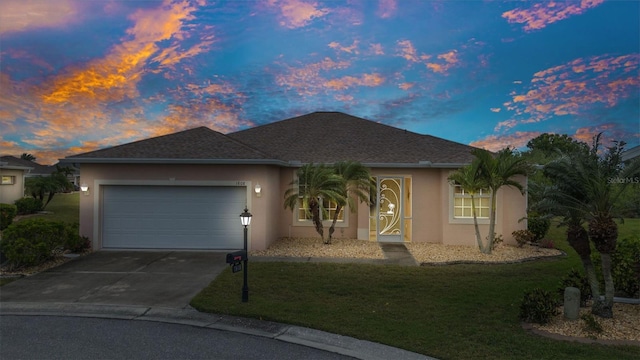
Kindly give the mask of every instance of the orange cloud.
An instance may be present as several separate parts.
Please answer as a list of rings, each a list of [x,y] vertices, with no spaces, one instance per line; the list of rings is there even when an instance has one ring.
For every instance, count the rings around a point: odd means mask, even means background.
[[[41,1],[9,0],[4,0],[0,2],[0,34],[4,34],[23,31],[40,28],[64,27],[72,23],[78,19],[79,2],[71,0]]]
[[[539,136],[542,132],[515,132],[514,134],[504,135],[492,135],[488,136],[483,139],[468,144],[475,147],[483,148],[490,151],[498,151],[505,148],[521,148],[526,146],[527,142],[533,138]]]
[[[577,59],[566,64],[557,66],[535,73],[531,81],[531,88],[524,94],[512,94],[512,101],[504,104],[508,109],[516,111],[516,115],[527,115],[530,121],[539,121],[544,120],[553,115],[559,116],[571,114],[579,114],[599,104],[609,107],[617,105],[621,100],[634,94],[640,86],[640,78],[636,75],[640,64],[640,53],[615,57],[603,56]]]
[[[321,72],[337,69],[345,69],[351,64],[346,61],[335,61],[329,58],[326,58],[319,62],[314,63],[298,68],[294,68],[290,67],[288,72],[284,74],[280,74],[276,76],[276,82],[279,86],[283,86],[295,89],[301,95],[316,95],[323,87],[327,81],[321,74]]]
[[[137,96],[137,91],[136,87],[143,74],[143,67],[151,56],[159,50],[158,42],[182,36],[181,29],[183,21],[193,19],[191,12],[196,9],[186,2],[175,3],[165,0],[161,7],[139,10],[129,17],[136,23],[126,32],[135,38],[114,47],[105,58],[90,62],[86,68],[69,70],[67,74],[56,77],[42,96],[45,103],[64,103],[70,101],[85,101],[89,99],[96,102],[117,101],[127,98],[133,98]],[[163,59],[168,58],[169,52]]]
[[[377,43],[375,44],[371,44],[370,47],[370,52],[375,55],[383,55],[385,54],[383,48],[381,44]]]
[[[381,18],[387,18],[392,17],[395,13],[397,9],[397,4],[396,0],[379,0],[378,7],[376,14]]]
[[[408,90],[415,86],[415,83],[409,83],[405,82],[400,84],[399,83],[399,88],[406,91],[407,90]]]
[[[276,7],[279,9],[281,17],[280,25],[292,29],[306,26],[309,23],[314,19],[322,17],[329,13],[328,9],[319,8],[317,2],[305,2],[301,0],[270,0],[265,3],[269,6]]]
[[[384,81],[384,77],[377,73],[371,74],[365,74],[360,77],[347,76],[337,79],[333,79],[326,82],[325,85],[328,88],[335,90],[344,90],[351,87],[358,86],[363,86],[372,87],[381,85]]]
[[[354,40],[354,42],[349,46],[344,46],[340,44],[337,42],[332,42],[328,44],[329,47],[333,49],[349,53],[358,54],[359,54],[358,47],[358,40]]]
[[[537,3],[533,4],[530,8],[523,9],[519,8],[505,12],[501,15],[510,23],[525,24],[523,29],[528,32],[541,29],[552,23],[568,18],[575,15],[579,15],[592,8],[602,4],[605,0],[582,0],[580,3],[564,1],[560,2],[552,1]]]
[[[410,40],[402,40],[397,42],[399,49],[397,54],[405,59],[410,62],[417,62],[419,61],[419,57],[417,56],[417,52],[415,48]]]
[[[613,145],[613,140],[618,140],[623,138],[625,134],[624,130],[618,128],[618,125],[613,123],[606,123],[598,125],[578,128],[572,138],[586,143],[592,146],[594,137],[602,132],[601,140],[601,144],[605,147]]]
[[[457,50],[453,50],[446,53],[441,54],[437,56],[437,59],[445,61],[440,63],[431,62],[426,64],[427,68],[437,73],[444,74],[451,68],[458,64],[459,60],[457,56]]]

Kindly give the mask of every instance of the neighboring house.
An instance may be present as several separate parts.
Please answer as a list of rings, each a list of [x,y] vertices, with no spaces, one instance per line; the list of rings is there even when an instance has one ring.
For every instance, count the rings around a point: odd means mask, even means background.
[[[0,159],[0,203],[11,204],[24,197],[25,187],[25,176],[35,168],[32,166],[25,166],[23,160],[10,156],[2,156]]]
[[[346,208],[340,215],[334,236],[384,242],[424,242],[475,246],[473,223],[470,212],[470,198],[458,187],[452,186],[446,179],[452,171],[472,161],[472,147],[427,135],[422,135],[337,112],[317,112],[225,135],[204,127],[189,130],[68,157],[62,162],[81,167],[81,184],[89,186],[80,200],[80,234],[90,237],[96,249],[106,248],[237,249],[243,246],[243,229],[238,218],[246,205],[254,216],[249,231],[249,249],[262,250],[279,237],[317,237],[314,227],[303,211],[284,209],[284,194],[295,178],[296,170],[304,163],[330,163],[349,160],[358,161],[370,168],[378,189],[377,202],[372,207],[361,202],[353,212]],[[519,222],[526,214],[526,198],[516,189],[504,188],[499,191],[496,230],[508,242],[513,242],[512,231],[526,228],[526,222]],[[478,201],[483,233],[488,231],[488,193]],[[335,211],[335,205],[325,201],[325,207]]]
[[[621,156],[623,161],[630,161],[639,157],[640,157],[640,145],[639,145],[622,152]]]

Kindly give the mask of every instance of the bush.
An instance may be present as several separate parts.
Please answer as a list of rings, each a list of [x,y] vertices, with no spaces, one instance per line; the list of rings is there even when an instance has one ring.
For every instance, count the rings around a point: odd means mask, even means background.
[[[587,278],[580,272],[574,269],[572,269],[561,281],[558,288],[558,294],[562,297],[564,297],[565,287],[574,287],[580,289],[580,307],[587,307],[587,302],[591,297],[591,289]]]
[[[4,230],[10,225],[12,224],[13,220],[17,214],[17,208],[15,205],[0,203],[0,230]]]
[[[525,293],[523,300],[520,306],[520,320],[531,323],[545,324],[549,322],[553,316],[558,314],[557,308],[558,304],[557,300],[553,298],[552,294],[548,291],[538,288],[536,288],[531,291]]]
[[[0,242],[0,250],[5,256],[10,263],[11,267],[16,268],[27,266],[33,266],[41,264],[55,255],[54,251],[64,248],[66,236],[65,224],[61,222],[55,222],[42,219],[29,219],[10,225],[3,233],[2,239]]]
[[[66,238],[64,244],[64,249],[74,253],[78,253],[82,252],[91,248],[91,243],[87,236],[79,236],[79,224],[76,223],[72,225],[67,225],[65,230],[66,232]]]
[[[535,236],[531,231],[527,230],[518,230],[512,232],[513,237],[514,237],[518,244],[518,247],[523,247],[525,244],[534,242]]]
[[[542,217],[536,214],[530,213],[527,219],[529,221],[527,222],[528,226],[527,227],[530,232],[534,234],[534,238],[533,242],[538,242],[545,237],[549,229],[550,229],[551,223],[550,219]]]
[[[17,208],[18,214],[23,215],[32,214],[42,210],[43,209],[43,205],[41,200],[36,198],[27,197],[14,201]]]
[[[616,291],[620,295],[635,298],[640,290],[640,238],[625,238],[618,241],[615,250],[611,253],[612,271],[612,275]],[[592,259],[598,273],[601,274],[601,262],[599,253],[593,253]]]

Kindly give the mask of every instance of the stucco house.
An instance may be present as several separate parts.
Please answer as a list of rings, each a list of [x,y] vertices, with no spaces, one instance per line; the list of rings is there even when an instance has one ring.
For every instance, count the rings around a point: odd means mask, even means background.
[[[24,197],[25,187],[25,178],[30,172],[34,170],[35,166],[30,164],[24,163],[28,161],[6,155],[1,157],[0,158],[0,203],[11,204]]]
[[[316,112],[228,134],[224,134],[202,127],[67,157],[63,162],[78,165],[81,170],[80,182],[88,188],[80,196],[80,233],[91,238],[95,249],[238,249],[243,247],[243,231],[239,217],[246,205],[254,216],[249,229],[249,249],[261,250],[280,237],[312,237],[317,235],[306,213],[283,208],[284,194],[295,178],[296,170],[304,163],[330,163],[349,160],[358,161],[370,168],[378,189],[378,201],[372,206],[361,202],[354,212],[347,208],[341,212],[334,236],[384,242],[425,242],[476,246],[469,198],[459,187],[453,186],[447,180],[448,174],[472,160],[472,147],[432,136],[419,134],[345,114],[334,112]],[[517,189],[506,188],[499,190],[496,232],[512,243],[512,231],[526,228],[526,222],[518,222],[526,213],[526,198]],[[479,200],[482,230],[486,235],[488,224],[488,196]],[[330,214],[335,205],[325,201]]]

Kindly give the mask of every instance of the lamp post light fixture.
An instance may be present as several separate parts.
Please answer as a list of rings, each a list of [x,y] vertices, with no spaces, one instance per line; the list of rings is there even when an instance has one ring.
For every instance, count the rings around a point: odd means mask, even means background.
[[[247,207],[245,207],[244,212],[240,215],[241,223],[244,227],[244,249],[245,253],[243,271],[243,279],[242,298],[242,302],[248,302],[248,283],[247,279],[248,251],[247,241],[248,235],[248,227],[251,222],[252,214],[249,212]]]

